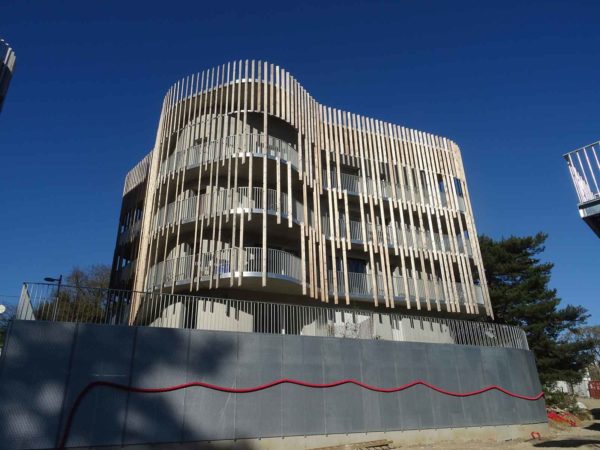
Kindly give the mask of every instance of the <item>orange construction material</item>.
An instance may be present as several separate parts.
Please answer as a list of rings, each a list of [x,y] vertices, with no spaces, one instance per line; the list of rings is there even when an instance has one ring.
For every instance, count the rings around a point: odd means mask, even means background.
[[[589,381],[589,391],[590,397],[596,399],[600,399],[600,381],[596,380],[592,381]]]

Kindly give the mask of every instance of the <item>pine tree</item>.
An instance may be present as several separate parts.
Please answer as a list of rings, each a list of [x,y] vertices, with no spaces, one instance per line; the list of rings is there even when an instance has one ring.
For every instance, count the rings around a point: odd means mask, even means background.
[[[520,326],[525,330],[530,347],[536,358],[540,379],[544,385],[549,386],[560,379],[571,383],[578,382],[583,375],[585,370],[594,360],[594,341],[580,332],[588,317],[587,311],[584,307],[568,305],[560,308],[560,300],[555,289],[548,288],[553,264],[548,262],[540,262],[539,255],[543,252],[547,234],[539,233],[534,236],[504,238],[496,241],[484,235],[479,238],[492,305],[497,322]]]

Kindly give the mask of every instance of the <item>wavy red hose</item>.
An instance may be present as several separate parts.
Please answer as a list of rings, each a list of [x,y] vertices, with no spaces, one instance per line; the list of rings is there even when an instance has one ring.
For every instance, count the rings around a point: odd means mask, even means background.
[[[201,387],[227,393],[242,394],[256,392],[282,384],[291,384],[311,388],[330,388],[348,384],[353,384],[368,390],[384,393],[399,392],[418,385],[422,385],[442,394],[455,397],[468,397],[481,394],[492,390],[496,390],[515,398],[530,401],[536,401],[544,396],[543,391],[534,396],[529,396],[517,394],[495,385],[488,386],[478,390],[463,393],[448,391],[421,380],[415,380],[411,382],[397,387],[387,388],[376,387],[353,379],[345,379],[323,384],[312,383],[286,378],[273,381],[259,386],[243,388],[231,388],[198,381],[160,388],[143,388],[106,381],[95,381],[90,383],[80,392],[72,406],[67,419],[65,429],[61,437],[58,448],[64,449],[68,438],[74,416],[81,402],[87,393],[94,388],[102,386],[137,393],[159,393],[170,392],[191,387]]]

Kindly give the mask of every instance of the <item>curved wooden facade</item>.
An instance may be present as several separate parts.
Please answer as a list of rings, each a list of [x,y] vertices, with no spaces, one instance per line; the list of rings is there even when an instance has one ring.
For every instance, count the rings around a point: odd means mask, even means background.
[[[468,314],[492,315],[459,146],[447,139],[318,104],[288,71],[269,63],[249,60],[232,62],[183,79],[170,88],[164,99],[155,145],[150,154],[127,175],[113,270],[112,286],[144,291],[265,299],[299,303],[318,301],[333,304],[372,303],[372,307],[397,308]]]

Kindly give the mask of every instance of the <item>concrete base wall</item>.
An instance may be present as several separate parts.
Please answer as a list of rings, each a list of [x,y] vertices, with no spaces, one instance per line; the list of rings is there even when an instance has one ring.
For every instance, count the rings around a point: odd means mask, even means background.
[[[449,391],[471,391],[490,385],[498,385],[519,394],[534,395],[541,391],[532,354],[523,350],[424,343],[193,330],[17,321],[12,325],[0,368],[0,441],[5,449],[55,447],[71,407],[79,392],[92,380],[105,380],[141,387],[165,387],[197,380],[229,387],[251,387],[282,378],[293,378],[318,384],[350,377],[375,386],[391,388],[420,378]],[[276,443],[295,436],[358,435],[398,431],[443,429],[542,423],[546,420],[543,400],[525,401],[494,391],[467,398],[450,397],[419,386],[393,394],[376,393],[351,385],[327,389],[313,389],[289,385],[280,385],[267,390],[249,394],[230,394],[199,388],[156,394],[135,394],[101,387],[91,391],[82,403],[74,420],[67,446],[128,445],[273,438]]]
[[[475,441],[483,446],[494,443],[522,439],[526,440],[531,439],[531,432],[540,433],[542,437],[547,435],[549,428],[547,422],[537,424],[493,426],[397,431],[305,436],[297,436],[273,438],[231,440],[165,444],[150,444],[134,445],[123,447],[103,447],[103,450],[111,450],[124,447],[128,450],[152,450],[160,448],[166,450],[307,450],[330,446],[335,446],[380,440],[386,440],[393,441],[395,446],[407,445],[414,446],[418,445],[429,446],[445,442],[450,442],[457,447],[461,444]],[[80,450],[91,450],[91,447],[79,447]],[[472,444],[469,448],[477,448]]]

